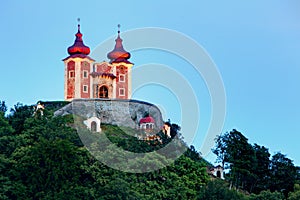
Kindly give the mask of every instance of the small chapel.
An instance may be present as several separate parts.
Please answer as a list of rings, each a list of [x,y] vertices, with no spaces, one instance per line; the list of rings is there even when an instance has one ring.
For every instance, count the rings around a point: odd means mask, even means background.
[[[118,25],[118,30],[117,37],[115,40],[115,45],[112,51],[107,54],[109,61],[97,62],[89,56],[90,52],[90,48],[83,43],[83,35],[80,30],[80,25],[78,22],[78,29],[75,38],[74,44],[67,49],[69,56],[64,59],[63,60],[65,67],[64,99],[67,101],[71,101],[75,99],[103,98],[114,99],[131,99],[131,69],[134,64],[129,61],[130,53],[125,50],[123,46],[123,41],[120,35],[120,25]]]

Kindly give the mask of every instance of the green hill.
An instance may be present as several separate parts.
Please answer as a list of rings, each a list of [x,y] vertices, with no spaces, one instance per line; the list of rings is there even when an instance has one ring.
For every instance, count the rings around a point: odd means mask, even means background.
[[[206,170],[206,161],[202,160],[196,151],[182,156],[172,164],[156,171],[145,173],[127,173],[110,168],[97,160],[83,145],[76,131],[72,127],[72,116],[52,117],[53,109],[45,109],[42,117],[39,113],[34,116],[32,107],[19,104],[8,116],[1,115],[0,121],[1,125],[0,133],[1,161],[0,169],[1,173],[1,182],[0,199],[195,199],[199,191],[209,180]],[[124,129],[110,125],[103,125],[103,132],[113,144],[118,146],[125,150],[136,152],[153,152],[159,147],[137,139],[124,133]],[[151,164],[151,158],[145,156],[145,161]],[[90,136],[98,139],[98,135],[90,133]],[[154,163],[158,166],[163,163]],[[132,129],[126,131],[136,131]]]
[[[52,113],[66,102],[47,102],[42,116],[38,111],[35,115],[33,106],[17,104],[8,115],[4,114],[7,109],[4,103],[0,101],[0,186],[0,199],[123,199],[203,199],[208,200],[231,199],[285,199],[281,191],[272,192],[265,190],[258,194],[248,194],[242,190],[229,190],[230,183],[222,180],[213,178],[208,175],[207,167],[212,165],[201,157],[194,147],[187,147],[183,140],[178,137],[175,143],[174,139],[162,138],[162,142],[138,140],[134,135],[143,133],[138,130],[106,124],[101,125],[102,133],[91,133],[84,127],[75,127],[72,115],[54,117]],[[300,187],[296,183],[294,192],[289,193],[289,200],[299,199],[300,193]],[[141,155],[139,161],[124,156],[124,152],[128,152]],[[179,156],[178,152],[179,148],[186,148],[185,154]],[[115,163],[114,167],[123,170],[117,170],[105,165]],[[171,150],[165,154],[159,149],[166,149]],[[140,173],[123,172],[133,170]],[[107,163],[99,162],[104,159]],[[177,131],[177,137],[181,134]]]

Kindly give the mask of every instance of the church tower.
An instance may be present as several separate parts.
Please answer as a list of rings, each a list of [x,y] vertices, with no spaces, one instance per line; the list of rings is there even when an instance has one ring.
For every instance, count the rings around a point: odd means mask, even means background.
[[[84,45],[82,37],[83,36],[80,30],[80,24],[78,24],[78,30],[75,36],[75,41],[73,45],[68,48],[69,56],[63,60],[65,65],[65,85],[64,92],[65,100],[69,101],[76,98],[90,98],[91,91],[90,86],[90,73],[94,60],[88,56],[90,52],[90,48]]]
[[[107,56],[110,60],[110,64],[115,68],[116,76],[116,97],[114,98],[123,99],[130,99],[131,97],[131,69],[133,65],[128,59],[131,57],[130,53],[125,50],[124,50],[122,42],[123,41],[120,36],[120,25],[118,25],[118,35],[115,41],[115,46],[113,50],[107,54]]]

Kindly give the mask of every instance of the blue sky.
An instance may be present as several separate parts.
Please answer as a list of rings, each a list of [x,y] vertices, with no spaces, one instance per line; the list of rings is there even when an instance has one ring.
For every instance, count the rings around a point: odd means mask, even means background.
[[[110,37],[115,37],[117,24],[121,24],[122,31],[146,27],[158,27],[170,29],[180,32],[192,38],[206,50],[215,63],[222,77],[226,93],[226,116],[223,132],[229,131],[234,128],[240,131],[249,139],[250,143],[256,143],[268,147],[271,153],[280,151],[293,160],[296,165],[300,165],[299,143],[300,137],[300,90],[300,3],[296,0],[279,1],[275,0],[231,1],[222,2],[216,1],[124,1],[9,1],[3,2],[0,9],[1,45],[0,53],[2,60],[0,78],[0,99],[5,100],[10,107],[18,102],[26,104],[33,104],[40,100],[63,100],[63,80],[64,66],[61,60],[67,56],[66,48],[73,44],[77,26],[76,18],[81,17],[81,27],[85,44],[93,50],[103,41]],[[152,62],[166,64],[183,74],[190,82],[197,93],[201,114],[199,132],[194,141],[195,146],[199,149],[208,126],[211,109],[209,95],[204,82],[195,85],[195,80],[200,78],[193,75],[193,71],[185,70],[186,63],[174,56],[145,50],[133,52],[131,60],[137,66]],[[136,92],[135,97],[143,99],[160,105],[174,122],[180,123],[180,111],[177,107],[178,101],[167,89],[148,86]],[[170,99],[168,102],[161,99]],[[124,45],[126,49],[126,39]]]

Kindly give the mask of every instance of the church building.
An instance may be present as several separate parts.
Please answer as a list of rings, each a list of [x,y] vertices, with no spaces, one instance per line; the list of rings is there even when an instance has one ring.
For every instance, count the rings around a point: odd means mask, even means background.
[[[67,58],[63,59],[65,67],[65,72],[64,97],[66,101],[71,101],[75,99],[102,98],[117,99],[131,99],[131,69],[133,65],[128,59],[131,57],[130,53],[124,50],[121,37],[120,36],[120,27],[118,24],[118,34],[115,42],[115,46],[113,50],[106,55],[109,61],[97,62],[89,56],[90,48],[84,44],[82,37],[83,35],[80,31],[80,24],[78,24],[78,30],[75,36],[75,41],[73,45],[68,48],[68,52],[69,56]]]

